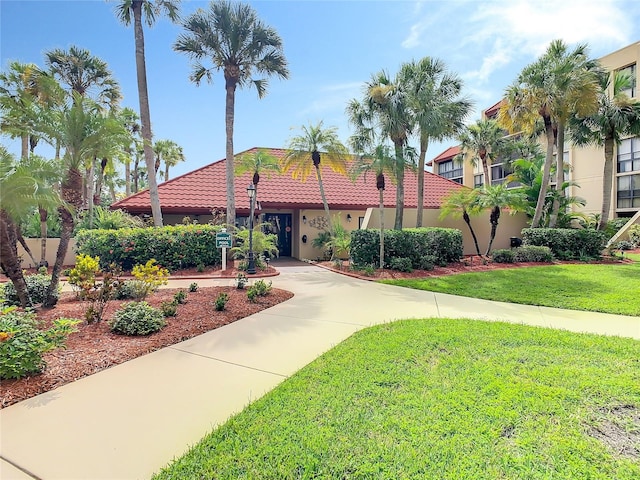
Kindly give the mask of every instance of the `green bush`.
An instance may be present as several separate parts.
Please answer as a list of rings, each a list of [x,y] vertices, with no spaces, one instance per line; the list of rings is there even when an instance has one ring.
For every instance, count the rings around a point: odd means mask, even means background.
[[[221,311],[225,310],[227,302],[229,301],[229,296],[227,293],[221,292],[218,296],[215,301],[215,310],[217,311]]]
[[[554,257],[563,260],[595,258],[600,258],[606,244],[607,238],[605,232],[589,229],[528,228],[522,230],[522,237],[525,245],[546,246],[550,248]]]
[[[24,277],[26,284],[29,297],[34,305],[41,304],[44,300],[51,281],[51,276],[40,274],[34,274],[32,275],[27,275]],[[7,304],[12,305],[19,305],[20,303],[14,286],[12,282],[8,282],[5,286],[4,291],[4,297]],[[59,291],[55,291],[54,295],[57,299],[59,295]]]
[[[171,301],[165,301],[161,303],[161,310],[163,314],[164,317],[175,317],[177,313],[177,310],[178,302],[175,300]]]
[[[630,241],[623,240],[616,243],[616,248],[620,250],[632,250],[636,247],[634,243]]]
[[[30,374],[40,373],[46,366],[42,356],[45,352],[58,348],[63,348],[68,335],[74,331],[74,326],[80,321],[69,319],[59,319],[54,321],[52,327],[46,330],[40,330],[33,313],[16,311],[15,307],[7,307],[0,312],[0,379],[17,379]]]
[[[195,282],[194,282],[189,285],[189,292],[197,292],[197,291],[199,287],[197,283]]]
[[[409,258],[404,258],[392,258],[390,262],[390,268],[402,272],[407,272],[409,273],[413,271],[411,259]]]
[[[433,255],[425,255],[420,258],[418,269],[430,271],[434,269],[437,262],[437,258]]]
[[[428,228],[397,230],[388,230],[384,231],[385,251],[384,263],[388,267],[392,258],[409,258],[413,269],[422,267],[424,256],[430,256],[434,257],[434,264],[443,265],[457,261],[463,256],[463,244],[462,231],[455,229],[451,229],[432,227]],[[354,266],[379,265],[379,231],[373,229],[369,230],[356,230],[352,232],[351,237],[350,253]]]
[[[215,247],[215,234],[221,230],[221,226],[195,224],[145,228],[129,228],[114,230],[82,230],[76,234],[77,247],[78,253],[94,256],[99,256],[102,268],[111,263],[121,265],[124,270],[131,270],[135,264],[144,264],[150,259],[155,258],[157,262],[172,271],[182,268],[196,267],[200,265],[221,265],[221,249]]]
[[[83,298],[87,292],[95,286],[96,281],[96,277],[100,272],[99,257],[93,257],[86,255],[80,254],[76,256],[75,267],[69,271],[69,284],[72,285],[79,298]]]
[[[493,262],[498,263],[514,263],[515,259],[515,256],[513,251],[509,249],[496,249],[491,252],[491,258]]]
[[[140,336],[147,335],[154,333],[162,329],[166,324],[162,311],[152,307],[146,302],[130,302],[115,313],[114,318],[110,321],[109,325],[112,332],[119,334]]]
[[[640,224],[636,224],[636,225],[631,226],[629,230],[629,239],[636,247],[640,247]]]
[[[133,299],[137,298],[140,293],[140,290],[144,287],[136,280],[127,280],[120,283],[117,289],[115,294],[115,298],[120,300]]]
[[[272,288],[272,282],[267,283],[263,280],[257,280],[247,291],[247,296],[250,302],[254,304],[257,300],[257,297],[264,296],[268,295]]]
[[[137,265],[133,267],[132,274],[135,278],[134,290],[136,294],[135,300],[143,300],[151,293],[156,291],[160,286],[168,283],[169,274],[168,270],[156,264],[156,259],[150,259],[143,265]]]
[[[529,245],[524,245],[513,250],[515,262],[552,262],[554,258],[552,253],[549,247]]]
[[[180,290],[174,294],[174,301],[178,304],[185,304],[186,302],[187,295],[186,291],[182,290]]]

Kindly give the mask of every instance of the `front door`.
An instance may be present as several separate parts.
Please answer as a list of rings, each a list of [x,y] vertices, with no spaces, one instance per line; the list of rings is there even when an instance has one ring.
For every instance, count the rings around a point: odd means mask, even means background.
[[[263,218],[265,225],[264,229],[265,233],[272,233],[277,235],[278,241],[279,256],[291,256],[292,221],[292,214],[285,214],[265,213]]]

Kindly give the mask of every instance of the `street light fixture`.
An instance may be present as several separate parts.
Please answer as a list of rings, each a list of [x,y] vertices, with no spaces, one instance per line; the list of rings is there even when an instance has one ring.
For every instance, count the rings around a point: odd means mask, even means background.
[[[253,229],[254,211],[256,192],[256,187],[252,182],[247,188],[247,192],[250,203],[249,233],[249,248],[248,257],[247,274],[255,274],[256,270],[255,259],[253,249]]]

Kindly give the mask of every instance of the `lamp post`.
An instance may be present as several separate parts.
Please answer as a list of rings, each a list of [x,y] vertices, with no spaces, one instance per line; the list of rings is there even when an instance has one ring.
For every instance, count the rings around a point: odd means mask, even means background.
[[[256,272],[255,259],[253,249],[253,225],[254,209],[256,193],[256,188],[253,183],[248,186],[247,191],[250,203],[249,233],[249,248],[248,257],[247,274],[255,274]]]

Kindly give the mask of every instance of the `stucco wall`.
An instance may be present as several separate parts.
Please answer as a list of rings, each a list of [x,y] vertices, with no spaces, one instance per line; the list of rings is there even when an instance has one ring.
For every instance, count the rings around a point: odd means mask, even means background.
[[[41,252],[41,239],[37,238],[27,238],[26,242],[36,261],[36,265],[33,264],[31,257],[27,254],[22,245],[18,244],[18,255],[22,258],[21,267],[24,268],[34,268],[40,260]],[[60,240],[57,238],[50,238],[45,241],[47,242],[45,259],[51,267],[55,263],[56,255]],[[63,262],[63,266],[70,266],[75,265],[75,260],[76,252],[75,248],[76,244],[75,240],[71,238],[66,255]]]

